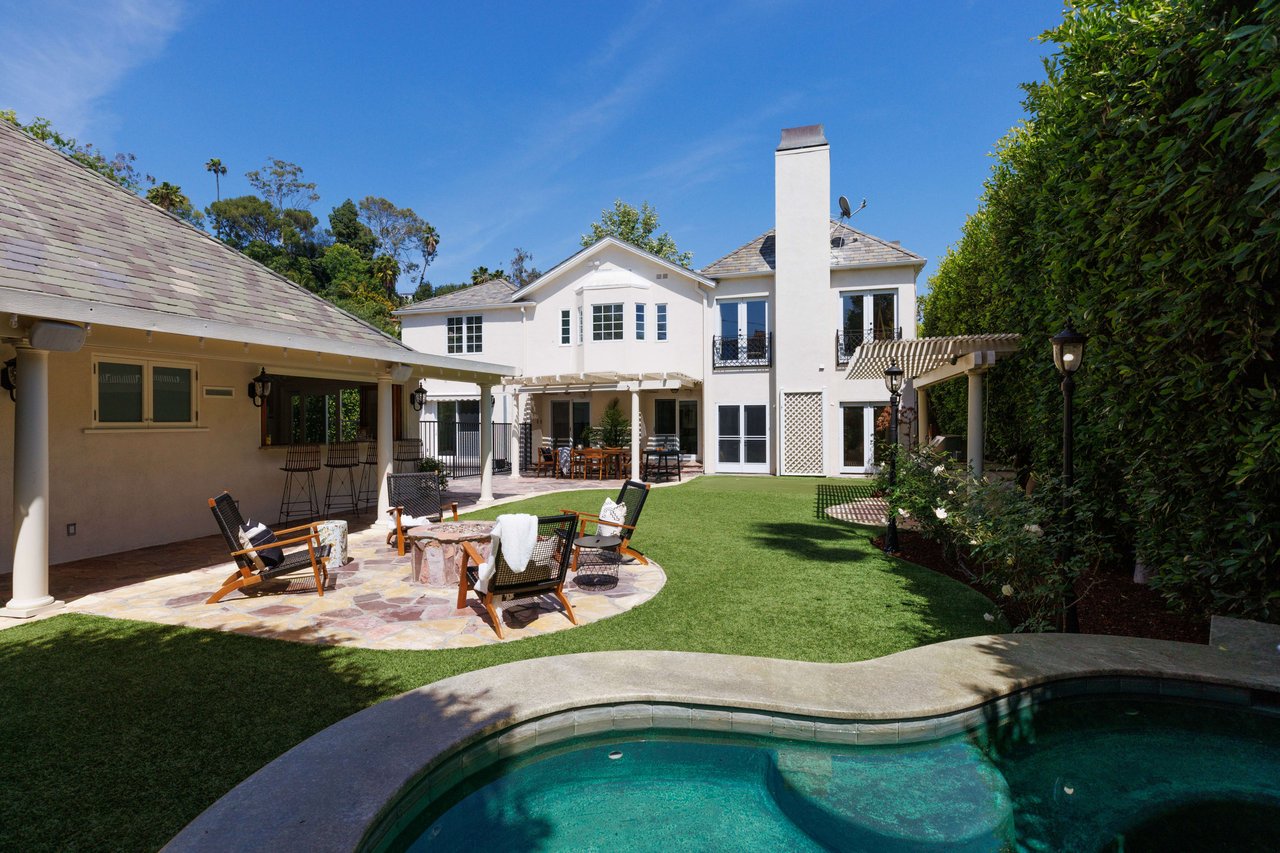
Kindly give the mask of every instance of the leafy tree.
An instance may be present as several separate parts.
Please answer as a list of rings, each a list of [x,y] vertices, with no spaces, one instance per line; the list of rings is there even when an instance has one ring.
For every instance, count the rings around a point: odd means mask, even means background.
[[[154,178],[138,171],[135,166],[136,156],[130,153],[117,153],[111,160],[95,149],[92,143],[79,144],[73,137],[64,136],[56,130],[47,118],[37,117],[27,124],[20,123],[14,110],[0,110],[0,121],[5,121],[22,130],[34,138],[65,154],[74,160],[135,193],[141,192],[144,185],[154,183]]]
[[[305,208],[319,199],[315,183],[303,181],[303,168],[296,164],[272,157],[262,168],[247,172],[245,176],[255,190],[278,210],[284,210],[288,208]]]
[[[220,176],[227,174],[227,168],[219,158],[210,158],[205,165],[206,171],[211,172],[215,178],[215,186],[216,196],[215,200],[220,200]]]
[[[410,276],[421,270],[423,274],[419,279],[420,283],[425,280],[425,268],[434,259],[438,243],[438,236],[433,227],[423,219],[411,208],[400,208],[385,198],[367,195],[359,204],[360,218],[371,230],[377,239],[379,248],[398,262],[403,273]],[[423,261],[419,262],[414,257],[420,257]]]
[[[410,298],[410,302],[419,302],[433,297],[436,293],[431,283],[425,281],[416,287]]]
[[[359,212],[355,204],[350,198],[333,208],[329,216],[330,234],[335,242],[350,246],[366,259],[372,258],[377,245],[377,238],[369,227],[359,220]]]
[[[471,273],[471,284],[473,285],[504,278],[505,274],[500,265],[492,270],[485,266],[479,266],[473,269]]]
[[[1029,121],[1002,140],[977,213],[932,279],[923,325],[929,335],[1003,331],[1023,332],[1023,354],[992,371],[990,389],[1003,421],[1000,443],[1031,472],[1059,470],[1062,399],[1047,340],[1070,319],[1090,338],[1077,382],[1076,452],[1077,526],[1108,533],[1113,561],[1142,560],[1154,585],[1179,606],[1280,621],[1280,359],[1275,358],[1280,311],[1280,82],[1274,72],[1280,33],[1280,0],[1252,4],[1159,2],[1117,5],[1109,0],[1071,4],[1060,26],[1043,37],[1058,46],[1044,81],[1026,87]]]
[[[268,202],[254,195],[246,195],[213,202],[206,209],[206,213],[214,225],[214,230],[223,241],[242,251],[254,241],[273,246],[280,241],[281,218],[277,210]]]
[[[436,258],[439,242],[439,236],[434,227],[424,220],[419,218],[409,224],[406,246],[409,251],[421,259],[421,263],[412,262],[408,271],[411,276],[415,266],[419,274],[418,283],[420,287],[425,281],[426,268]]]
[[[145,197],[148,201],[195,226],[200,226],[203,220],[202,214],[193,207],[188,197],[184,194],[179,186],[163,182],[158,185],[150,188],[146,192]]]
[[[581,236],[581,246],[588,247],[604,237],[612,236],[686,268],[690,266],[693,256],[691,252],[680,252],[668,232],[654,235],[659,225],[658,213],[645,201],[639,210],[618,198],[611,209],[602,210],[600,222],[590,225],[590,233]]]
[[[520,289],[540,277],[541,272],[532,266],[533,255],[518,246],[514,251],[510,266],[508,279]]]

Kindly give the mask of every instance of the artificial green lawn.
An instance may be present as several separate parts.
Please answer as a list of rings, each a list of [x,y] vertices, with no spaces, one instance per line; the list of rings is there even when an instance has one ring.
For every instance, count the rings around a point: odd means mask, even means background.
[[[763,656],[810,661],[852,661],[876,657],[923,644],[991,631],[982,614],[994,607],[963,585],[918,566],[884,557],[868,543],[870,530],[812,517],[818,479],[720,477],[651,490],[634,544],[664,567],[669,581],[654,599],[619,617],[542,637],[470,649],[417,652],[333,648],[81,615],[66,615],[0,632],[0,848],[29,851],[84,849],[141,850],[158,848],[208,805],[255,770],[315,732],[372,703],[451,675],[520,659],[600,650],[657,649]],[[563,507],[595,512],[610,490],[542,496],[472,515],[480,519],[506,512],[548,513]]]

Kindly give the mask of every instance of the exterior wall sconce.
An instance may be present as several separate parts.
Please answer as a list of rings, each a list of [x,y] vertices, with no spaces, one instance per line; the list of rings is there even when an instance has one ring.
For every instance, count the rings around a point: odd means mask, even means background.
[[[270,396],[272,388],[272,380],[265,374],[265,368],[260,368],[260,373],[248,384],[247,393],[251,401],[255,407],[261,407],[266,398]]]
[[[0,388],[7,391],[12,401],[16,402],[17,362],[16,357],[4,362],[0,369]]]
[[[423,409],[428,395],[426,389],[420,385],[412,391],[409,396],[410,403],[415,412],[419,412]]]

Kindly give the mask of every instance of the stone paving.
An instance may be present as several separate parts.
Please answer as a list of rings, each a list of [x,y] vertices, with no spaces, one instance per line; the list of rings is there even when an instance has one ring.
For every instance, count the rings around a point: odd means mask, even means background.
[[[410,582],[411,559],[386,546],[385,531],[367,516],[350,520],[349,563],[331,569],[324,596],[318,596],[310,572],[264,582],[252,596],[236,592],[211,605],[202,603],[234,569],[220,535],[67,563],[51,568],[50,591],[68,604],[60,612],[78,612],[191,627],[224,630],[293,641],[383,649],[444,649],[500,642],[475,594],[468,595],[466,608],[456,609],[457,587],[427,587]],[[581,625],[619,614],[653,597],[665,583],[665,572],[653,562],[611,566],[605,575],[581,571],[581,585],[572,575],[564,590]],[[557,601],[548,596],[510,602],[498,607],[507,641],[573,628]],[[544,492],[592,488],[617,489],[621,481],[517,480],[495,477],[495,496],[499,504]],[[459,500],[463,511],[473,507],[469,492],[451,486],[448,497]],[[26,621],[0,619],[0,628]],[[0,576],[0,586],[8,586],[9,576]]]

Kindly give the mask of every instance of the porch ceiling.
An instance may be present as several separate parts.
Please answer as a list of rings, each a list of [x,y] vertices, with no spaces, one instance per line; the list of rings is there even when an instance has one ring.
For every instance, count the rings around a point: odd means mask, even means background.
[[[1021,335],[1014,333],[924,338],[912,340],[887,340],[864,343],[857,348],[850,359],[846,379],[883,379],[885,370],[894,359],[908,379],[914,380],[917,388],[926,387],[970,371],[988,369],[999,357],[1009,355],[1019,350]]]
[[[543,391],[558,392],[598,390],[602,391],[621,390],[669,390],[692,389],[701,386],[701,381],[682,373],[666,372],[628,373],[612,372],[583,372],[527,377],[504,377],[503,388],[509,392],[534,392]]]

